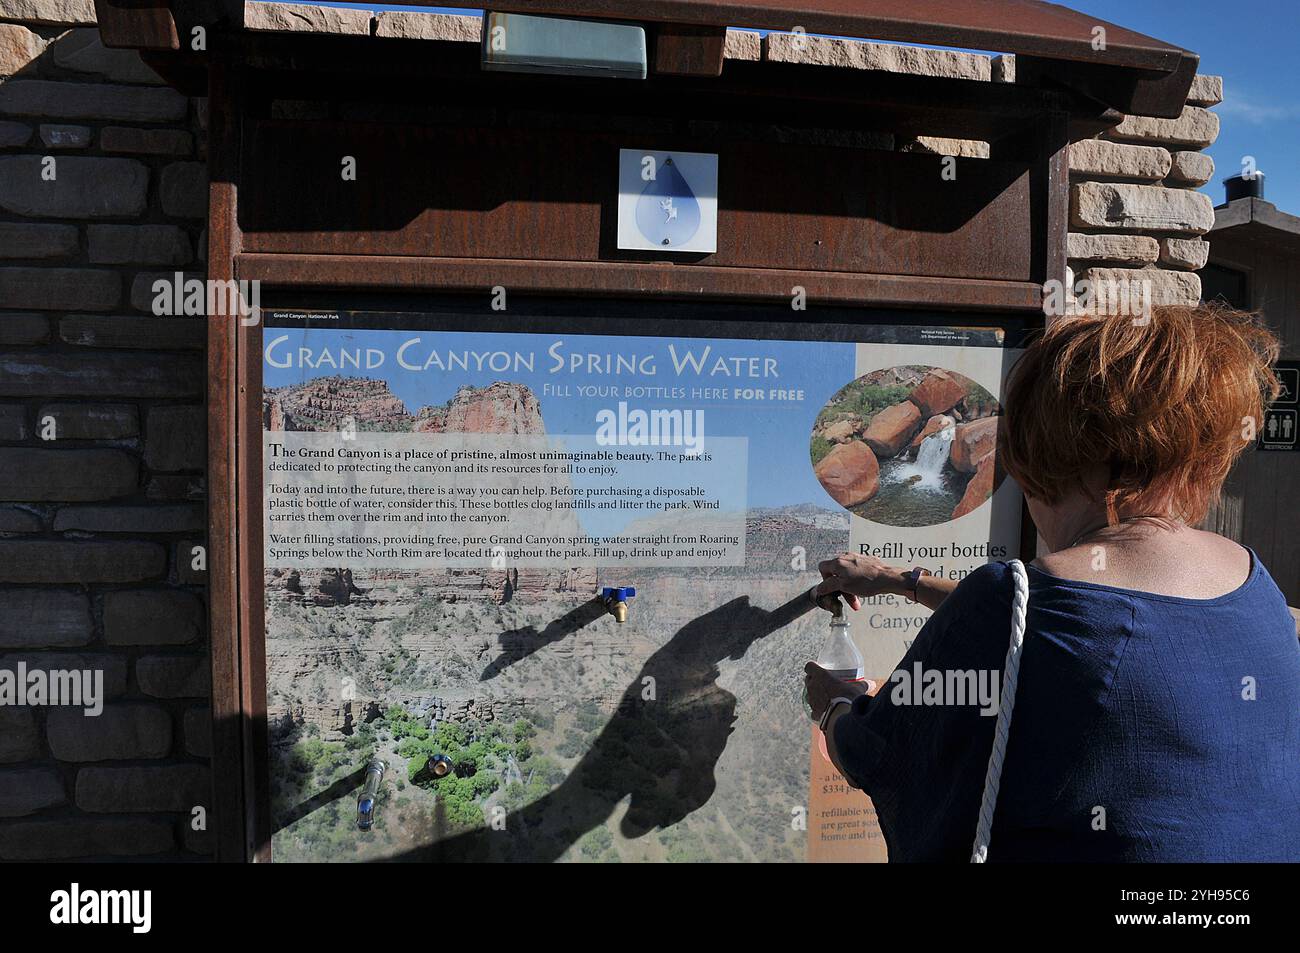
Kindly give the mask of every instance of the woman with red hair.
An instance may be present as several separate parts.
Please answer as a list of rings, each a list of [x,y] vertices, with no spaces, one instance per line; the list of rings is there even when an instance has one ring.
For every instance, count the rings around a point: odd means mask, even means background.
[[[1206,306],[1156,309],[1147,323],[1109,316],[1057,321],[1028,347],[1010,377],[997,460],[1022,487],[1046,553],[1028,567],[1029,595],[1024,645],[987,859],[1007,861],[1300,861],[1300,647],[1285,599],[1252,550],[1198,528],[1239,453],[1253,441],[1265,400],[1276,395],[1277,340],[1248,315]],[[809,664],[806,678],[815,718],[825,717],[828,752],[847,780],[871,796],[893,860],[969,860],[996,721],[969,704],[914,705],[887,683],[872,697]],[[873,558],[847,555],[821,563],[821,595],[840,595],[856,610],[861,598],[892,592],[910,596],[936,609],[898,669],[1001,672],[1007,652],[1013,584],[1008,563],[984,565],[959,584],[890,567]]]

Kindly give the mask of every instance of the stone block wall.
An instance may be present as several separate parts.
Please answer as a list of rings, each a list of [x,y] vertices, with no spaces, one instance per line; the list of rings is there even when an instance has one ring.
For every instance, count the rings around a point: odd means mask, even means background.
[[[1207,263],[1209,244],[1202,238],[1214,224],[1213,200],[1197,189],[1210,181],[1215,169],[1212,158],[1202,152],[1218,138],[1219,117],[1208,108],[1223,101],[1223,82],[1219,76],[1197,75],[1180,118],[1172,120],[1127,115],[1119,125],[1095,139],[1073,143],[1070,150],[1070,228],[1067,255],[1075,280],[1150,280],[1152,304],[1197,304],[1202,288],[1196,272]]]
[[[0,860],[136,857],[195,860],[209,853],[209,833],[192,829],[193,810],[210,801],[208,689],[204,576],[191,554],[205,534],[204,320],[153,316],[151,285],[158,275],[203,272],[206,190],[203,105],[169,89],[133,52],[107,50],[99,43],[92,0],[0,0],[0,670],[101,672],[103,713],[91,718],[80,707],[0,703]]]

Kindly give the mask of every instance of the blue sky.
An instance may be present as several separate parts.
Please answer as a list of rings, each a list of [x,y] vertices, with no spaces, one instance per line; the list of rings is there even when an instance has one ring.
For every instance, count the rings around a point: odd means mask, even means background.
[[[1246,5],[1201,0],[1074,0],[1066,5],[1196,52],[1201,56],[1200,72],[1224,76],[1225,101],[1213,109],[1222,120],[1218,141],[1206,151],[1214,158],[1217,173],[1204,189],[1218,205],[1223,202],[1222,179],[1240,170],[1243,156],[1254,155],[1259,169],[1266,173],[1266,198],[1285,211],[1300,215],[1300,37],[1300,2],[1296,0],[1260,0]]]
[[[1243,156],[1255,156],[1257,167],[1266,173],[1266,197],[1283,210],[1300,215],[1300,99],[1300,0],[1258,0],[1250,4],[1234,4],[1213,0],[1067,0],[1065,5],[1199,53],[1202,72],[1224,76],[1226,101],[1213,109],[1221,118],[1220,138],[1208,151],[1215,161],[1216,175],[1204,189],[1217,206],[1223,202],[1222,178],[1240,170]],[[372,9],[416,9],[471,13],[479,11],[453,8],[417,8],[365,3],[324,3],[319,5]]]

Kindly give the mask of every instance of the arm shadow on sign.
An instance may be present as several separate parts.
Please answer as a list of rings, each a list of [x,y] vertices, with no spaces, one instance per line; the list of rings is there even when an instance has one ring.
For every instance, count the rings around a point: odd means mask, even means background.
[[[734,599],[688,622],[650,658],[626,688],[615,711],[581,759],[558,787],[508,816],[506,829],[477,828],[413,849],[390,859],[401,862],[521,861],[544,862],[557,860],[586,833],[607,821],[623,800],[631,798],[620,828],[624,837],[633,838],[676,824],[708,802],[716,787],[715,770],[736,721],[736,697],[716,684],[722,659],[740,659],[755,641],[786,626],[815,607],[803,593],[771,612],[751,605],[747,596]]]
[[[279,831],[289,827],[298,821],[333,801],[349,797],[355,798],[365,780],[367,765],[363,763],[358,769],[335,781],[326,788],[310,798],[296,805],[281,815],[275,816],[275,830]]]
[[[506,631],[500,634],[501,651],[495,659],[489,663],[480,676],[480,682],[490,681],[508,668],[547,646],[560,641],[608,614],[608,610],[603,601],[595,597],[552,621],[540,630],[535,625]]]

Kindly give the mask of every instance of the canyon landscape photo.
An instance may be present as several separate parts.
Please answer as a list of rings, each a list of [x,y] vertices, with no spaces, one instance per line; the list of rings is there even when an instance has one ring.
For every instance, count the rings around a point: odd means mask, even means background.
[[[358,565],[312,570],[268,563],[266,570],[266,644],[274,848],[278,860],[297,860],[803,860],[806,834],[792,826],[791,813],[808,799],[807,719],[801,704],[802,667],[824,636],[824,613],[807,611],[802,596],[817,579],[816,562],[848,545],[848,514],[808,504],[748,510],[743,567],[368,570]],[[459,389],[447,404],[409,410],[383,380],[336,376],[264,391],[264,425],[268,431],[546,433],[541,403],[527,386],[503,381]],[[355,830],[355,799],[362,767],[373,756],[385,760],[388,773],[374,831],[362,836]],[[627,622],[619,624],[595,596],[602,586],[635,586]],[[451,758],[457,769],[439,780],[429,776],[428,761],[438,754]],[[795,548],[808,553],[806,569],[791,566]]]

